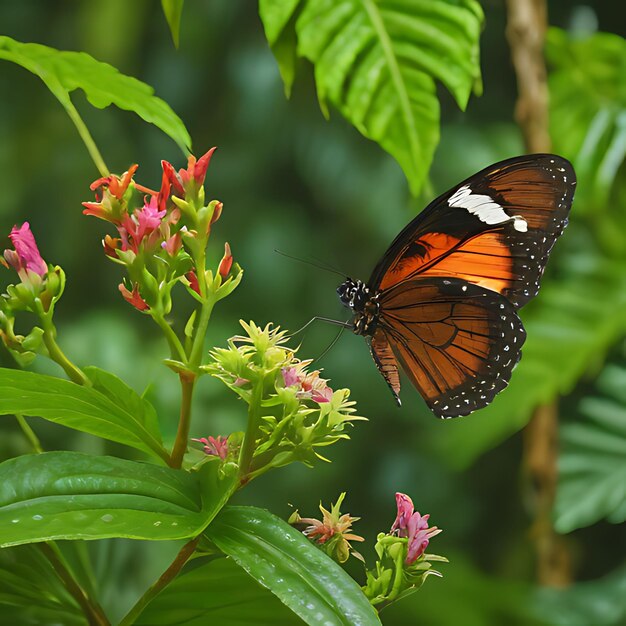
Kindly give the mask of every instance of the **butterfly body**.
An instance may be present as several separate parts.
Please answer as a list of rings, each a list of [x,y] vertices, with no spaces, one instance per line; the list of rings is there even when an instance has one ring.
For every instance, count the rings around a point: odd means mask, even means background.
[[[516,311],[538,293],[540,279],[552,246],[566,225],[575,183],[575,175],[569,162],[555,155],[541,154],[514,158],[495,164],[463,182],[435,200],[398,235],[374,270],[368,282],[348,279],[337,288],[341,302],[354,312],[353,331],[368,340],[374,361],[399,403],[400,382],[399,367],[403,370],[437,416],[444,418],[465,415],[488,404],[508,383],[513,369],[521,357],[521,348],[526,335]]]

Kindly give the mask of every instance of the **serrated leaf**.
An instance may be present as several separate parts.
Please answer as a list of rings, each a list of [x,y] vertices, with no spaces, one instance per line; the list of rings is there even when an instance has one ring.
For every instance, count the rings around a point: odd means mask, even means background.
[[[154,418],[145,404],[144,409],[148,413],[136,412],[127,405],[132,402],[129,388],[121,382],[113,383],[114,376],[102,371],[97,374],[92,371],[102,385],[108,386],[106,393],[50,376],[24,371],[0,368],[0,415],[19,413],[25,416],[39,417],[84,432],[133,447],[165,462],[170,458],[161,444],[158,429],[155,430]],[[109,395],[116,390],[124,394],[125,400],[117,402]]]
[[[267,511],[253,507],[229,507],[225,508],[207,529],[206,534],[223,552],[230,556],[254,578],[271,591],[296,614],[310,625],[380,625],[380,620],[355,581],[339,566],[290,525]]]
[[[624,393],[621,384],[626,377],[626,366],[609,365],[598,381],[598,387],[604,390],[605,396],[592,395],[584,398],[579,402],[576,421],[563,425],[560,430],[561,454],[559,460],[559,480],[554,514],[556,530],[564,533],[588,525],[605,518],[614,523],[626,522],[626,403],[619,395]],[[610,385],[618,382],[613,390]]]
[[[105,108],[113,104],[122,109],[134,112],[145,121],[155,125],[174,140],[185,154],[191,145],[191,139],[182,121],[173,111],[166,102],[155,96],[152,87],[132,77],[122,74],[114,67],[106,63],[100,62],[84,52],[60,51],[44,45],[32,43],[23,43],[6,36],[0,36],[0,58],[20,65],[39,77],[64,106],[70,99],[70,93],[77,89],[82,89],[92,105],[98,108]]]
[[[233,626],[292,626],[297,620],[293,613],[270,592],[260,585],[230,558],[219,558],[196,567],[192,567],[180,575],[157,596],[145,609],[134,623],[138,626],[163,626],[183,623],[187,626],[204,626],[209,623]]]
[[[58,539],[98,539],[114,537],[155,540],[185,539],[199,534],[225,503],[233,490],[234,478],[220,478],[219,463],[206,463],[197,474],[111,457],[101,457],[72,452],[50,452],[42,454],[21,456],[0,464],[0,547]]]
[[[329,0],[282,0],[277,2],[260,2],[260,11],[270,45],[280,53],[278,59],[281,71],[290,81],[293,73],[293,48],[284,42],[293,30],[292,19],[297,35],[297,53],[313,62],[318,95],[323,112],[327,115],[327,101],[333,104],[365,137],[375,140],[396,159],[403,169],[414,194],[418,193],[430,165],[439,137],[439,105],[435,90],[435,80],[439,80],[448,88],[461,108],[465,109],[472,88],[480,86],[478,44],[483,15],[479,4],[473,0],[454,2],[450,0],[349,0],[339,3]],[[287,92],[291,84],[286,82]]]
[[[184,0],[161,0],[163,11],[169,26],[173,41],[176,48],[179,48],[179,39],[181,18],[184,2]]]

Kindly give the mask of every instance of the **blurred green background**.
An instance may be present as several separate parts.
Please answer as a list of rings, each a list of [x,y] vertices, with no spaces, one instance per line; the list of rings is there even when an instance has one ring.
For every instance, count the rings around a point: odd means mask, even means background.
[[[355,529],[368,540],[361,551],[371,559],[376,532],[387,531],[395,515],[394,492],[403,490],[443,531],[431,549],[450,558],[442,580],[430,580],[422,591],[382,613],[384,624],[482,625],[517,624],[626,624],[626,536],[622,522],[626,514],[626,394],[626,244],[626,183],[621,160],[602,181],[593,177],[607,153],[623,159],[626,123],[626,56],[607,54],[586,71],[569,48],[556,42],[550,59],[559,72],[579,71],[606,82],[606,91],[589,83],[587,98],[599,97],[613,120],[594,145],[588,128],[601,123],[594,111],[577,113],[576,79],[554,84],[553,104],[564,107],[553,123],[555,149],[571,158],[580,135],[583,178],[570,227],[555,248],[539,299],[522,312],[531,339],[512,386],[484,413],[439,423],[406,382],[402,409],[397,409],[361,338],[346,333],[319,364],[334,387],[349,387],[366,422],[357,424],[351,441],[328,450],[332,462],[311,470],[295,465],[266,475],[238,494],[237,501],[266,507],[286,518],[294,507],[314,517],[320,500],[327,505],[347,490],[345,510],[363,518]],[[302,62],[291,100],[287,100],[254,3],[243,0],[215,0],[185,4],[179,50],[175,50],[158,2],[99,0],[83,3],[24,0],[0,3],[1,33],[61,49],[82,50],[153,86],[188,125],[197,155],[217,144],[207,179],[207,194],[225,203],[211,243],[215,263],[228,240],[245,273],[243,284],[214,314],[207,345],[221,345],[238,330],[238,318],[296,329],[316,315],[346,319],[335,293],[339,277],[280,257],[273,250],[324,260],[354,278],[366,279],[391,239],[432,197],[490,163],[525,152],[521,134],[513,119],[516,85],[505,35],[506,9],[504,0],[484,0],[486,23],[480,46],[485,95],[471,98],[467,113],[460,112],[447,92],[441,88],[442,137],[423,197],[412,199],[399,165],[375,144],[363,138],[334,111],[326,122],[318,108],[311,68]],[[66,113],[34,75],[4,62],[0,67],[0,231],[7,234],[14,223],[29,219],[45,260],[63,266],[69,283],[57,316],[60,344],[79,365],[94,364],[118,373],[138,390],[146,388],[173,439],[179,398],[177,379],[157,361],[167,352],[155,329],[119,297],[120,272],[102,254],[100,243],[108,225],[81,215],[81,201],[92,199],[88,184],[99,176]],[[571,587],[561,590],[537,587],[532,529],[536,511],[523,465],[524,426],[537,402],[551,402],[557,396],[567,483],[557,498],[557,527],[564,531]],[[80,93],[73,97],[111,170],[121,173],[132,163],[140,163],[138,181],[155,188],[159,184],[161,158],[182,167],[184,158],[172,141],[131,114],[114,109],[94,110]],[[90,544],[106,609],[121,616],[174,554],[177,546],[117,540]],[[620,2],[549,2],[550,23],[581,36],[598,30],[626,35],[626,11]],[[192,436],[225,434],[243,428],[243,408],[219,381],[204,378],[196,398]],[[128,454],[109,443],[33,420],[45,448]],[[312,325],[302,338],[301,357],[318,357],[335,337],[334,326]],[[15,422],[6,417],[0,422],[2,459],[29,451]],[[39,370],[60,373],[40,361]]]

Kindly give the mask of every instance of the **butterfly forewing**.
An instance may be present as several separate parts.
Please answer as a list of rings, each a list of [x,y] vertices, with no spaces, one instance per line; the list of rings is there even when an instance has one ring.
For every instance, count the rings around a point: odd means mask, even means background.
[[[575,176],[570,162],[555,155],[529,155],[498,163],[473,176],[434,201],[399,234],[375,270],[369,283],[370,288],[384,290],[402,281],[420,276],[444,276],[460,278],[503,294],[518,308],[536,295],[549,252],[566,224],[575,186]]]

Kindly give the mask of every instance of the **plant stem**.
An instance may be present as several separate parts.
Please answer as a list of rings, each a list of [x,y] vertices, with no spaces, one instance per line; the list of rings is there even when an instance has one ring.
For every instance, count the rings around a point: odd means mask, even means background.
[[[177,469],[181,467],[184,455],[186,451],[191,421],[191,408],[195,379],[190,380],[181,375],[180,377],[182,397],[181,398],[181,410],[177,433],[169,463],[170,466]]]
[[[261,422],[261,404],[263,397],[263,379],[256,382],[252,390],[248,412],[248,422],[246,431],[239,458],[239,464],[240,484],[246,483],[249,479],[249,472],[252,462],[257,436]]]
[[[72,381],[80,385],[90,386],[90,382],[86,375],[75,365],[70,361],[62,351],[56,342],[55,337],[56,332],[54,327],[48,317],[43,317],[42,320],[44,328],[43,340],[48,352],[50,358],[63,368],[65,372]]]
[[[56,545],[49,543],[38,543],[39,548],[50,563],[68,591],[75,599],[83,611],[87,619],[90,626],[110,626],[110,623],[99,604],[95,600],[91,599],[76,580],[66,564],[59,550]]]
[[[148,603],[155,597],[177,576],[184,565],[194,552],[200,538],[199,536],[183,546],[174,560],[164,573],[159,578],[143,595],[120,622],[118,626],[128,626],[132,625]]]
[[[15,414],[16,419],[26,437],[31,445],[33,449],[37,454],[41,454],[44,451],[39,440],[37,436],[25,419],[21,414]]]
[[[110,173],[90,133],[68,95],[67,98],[60,99],[65,109],[75,126],[93,161],[101,176],[107,177]]]
[[[168,322],[160,315],[156,315],[152,317],[162,330],[170,347],[172,358],[178,358],[181,362],[185,363],[187,358],[184,348],[178,337]]]

